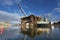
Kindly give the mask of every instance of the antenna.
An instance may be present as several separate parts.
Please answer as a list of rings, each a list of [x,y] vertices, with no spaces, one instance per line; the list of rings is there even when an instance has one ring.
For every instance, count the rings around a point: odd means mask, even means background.
[[[27,16],[25,12],[21,6],[22,5],[18,3],[18,6],[21,11],[24,15],[26,17]]]

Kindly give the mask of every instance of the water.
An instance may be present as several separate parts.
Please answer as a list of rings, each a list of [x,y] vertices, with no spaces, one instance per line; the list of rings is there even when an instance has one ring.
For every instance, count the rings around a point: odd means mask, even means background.
[[[40,35],[36,35],[34,38],[30,37],[27,35],[21,34],[20,32],[20,28],[18,27],[12,27],[14,28],[10,27],[12,28],[7,28],[5,29],[3,34],[1,35],[0,36],[0,40],[24,40],[24,36],[25,38],[25,40],[60,40],[60,29],[58,28],[56,28],[53,30],[48,34],[44,33]]]

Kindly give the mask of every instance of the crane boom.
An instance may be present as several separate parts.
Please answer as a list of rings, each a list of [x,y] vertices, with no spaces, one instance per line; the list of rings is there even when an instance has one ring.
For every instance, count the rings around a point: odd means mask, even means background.
[[[20,4],[18,4],[18,6],[21,11],[24,15],[26,18],[26,13],[25,12],[22,8]]]

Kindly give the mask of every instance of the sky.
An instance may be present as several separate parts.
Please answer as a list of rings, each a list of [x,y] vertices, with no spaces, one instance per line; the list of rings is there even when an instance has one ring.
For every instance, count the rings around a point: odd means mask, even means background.
[[[21,6],[26,13],[28,15],[32,14],[38,16],[44,17],[47,16],[47,18],[51,21],[59,21],[60,20],[59,16],[60,18],[60,0],[0,0],[0,21],[10,20],[11,21],[19,21],[19,17],[20,18],[24,16],[21,12],[17,4],[18,3],[22,4],[21,5]]]

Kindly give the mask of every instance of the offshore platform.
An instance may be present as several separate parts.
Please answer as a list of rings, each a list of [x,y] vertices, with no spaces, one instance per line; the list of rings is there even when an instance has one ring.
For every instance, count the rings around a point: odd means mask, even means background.
[[[19,3],[18,6],[21,11],[24,15],[26,17],[22,17],[21,20],[21,27],[20,25],[21,29],[21,33],[26,34],[27,34],[32,37],[33,37],[37,34],[43,33],[44,32],[48,32],[48,34],[51,28],[51,23],[48,19],[40,17],[41,16],[36,16],[32,14],[29,16],[27,16],[25,12]]]

